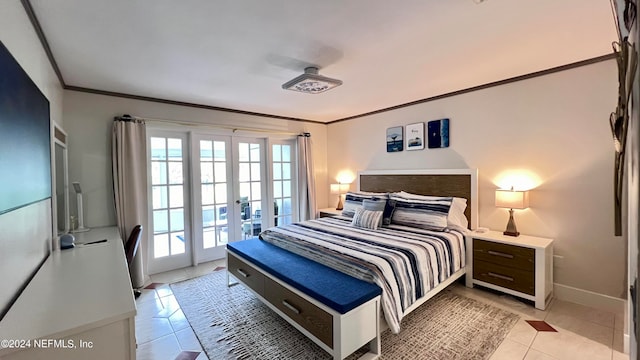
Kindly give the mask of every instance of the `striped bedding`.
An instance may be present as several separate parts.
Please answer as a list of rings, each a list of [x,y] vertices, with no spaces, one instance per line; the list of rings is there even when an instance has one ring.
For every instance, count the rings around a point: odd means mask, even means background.
[[[307,221],[268,229],[259,234],[261,239],[275,245],[381,287],[382,291],[381,305],[391,331],[397,334],[400,330],[400,323],[407,309],[420,298],[451,275],[465,266],[464,234],[456,230],[438,232],[397,225],[390,225],[373,230],[351,226],[351,218],[336,216]]]

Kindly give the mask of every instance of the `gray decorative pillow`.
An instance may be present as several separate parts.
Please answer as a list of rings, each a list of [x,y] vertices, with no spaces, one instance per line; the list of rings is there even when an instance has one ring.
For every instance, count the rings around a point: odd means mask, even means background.
[[[360,207],[355,209],[355,213],[352,220],[352,226],[370,229],[376,230],[380,225],[382,221],[383,210],[378,211],[366,210],[362,207]]]

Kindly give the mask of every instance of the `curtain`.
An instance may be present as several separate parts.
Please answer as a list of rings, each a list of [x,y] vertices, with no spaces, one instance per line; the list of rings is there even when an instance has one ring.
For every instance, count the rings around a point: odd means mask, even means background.
[[[144,122],[127,115],[114,118],[112,138],[112,161],[114,192],[117,223],[122,239],[126,242],[133,228],[137,225],[143,225],[143,231],[139,247],[130,269],[132,284],[134,288],[142,287],[145,281],[146,272],[147,235],[149,231],[147,218],[148,211],[146,151],[146,127]]]
[[[316,206],[315,181],[315,177],[313,165],[313,161],[311,147],[311,136],[308,132],[298,135],[297,141],[298,155],[298,183],[299,205],[299,220],[301,221],[315,218],[317,209]]]

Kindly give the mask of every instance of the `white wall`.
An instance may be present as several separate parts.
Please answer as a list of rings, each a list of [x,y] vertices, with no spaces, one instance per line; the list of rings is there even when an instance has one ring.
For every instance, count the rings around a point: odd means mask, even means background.
[[[82,184],[85,213],[85,226],[92,227],[116,224],[111,167],[111,130],[114,116],[129,114],[142,117],[245,127],[258,128],[297,133],[304,131],[312,133],[314,161],[317,183],[316,185],[320,208],[326,207],[328,186],[326,182],[327,165],[326,152],[326,125],[307,122],[289,121],[181,106],[73,91],[65,91],[64,106],[65,126],[69,139],[69,181],[78,181]],[[71,214],[76,214],[75,204],[71,204]]]
[[[51,200],[45,200],[0,216],[0,284],[0,310],[43,257],[48,252],[52,236],[51,213]],[[63,93],[62,88],[50,64],[35,32],[19,0],[0,1],[0,40],[40,89],[50,102],[51,119],[62,123],[62,103]]]
[[[468,168],[479,169],[479,225],[503,231],[508,219],[508,210],[494,207],[494,192],[506,173],[527,174],[537,183],[531,193],[530,208],[515,213],[518,230],[524,234],[555,238],[555,253],[565,257],[555,264],[554,279],[556,283],[615,297],[625,297],[625,246],[623,238],[613,236],[613,144],[608,122],[609,114],[616,106],[617,74],[615,60],[609,61],[430,102],[343,122],[328,125],[328,173],[330,182],[341,170],[390,169]],[[450,148],[386,153],[385,134],[388,127],[427,121],[450,117]],[[329,204],[337,200],[330,196]]]

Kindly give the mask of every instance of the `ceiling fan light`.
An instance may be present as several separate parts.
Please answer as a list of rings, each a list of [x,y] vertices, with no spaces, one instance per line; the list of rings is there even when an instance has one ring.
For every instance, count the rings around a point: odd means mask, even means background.
[[[329,78],[318,74],[318,67],[307,67],[304,74],[298,76],[282,85],[282,89],[312,94],[318,94],[329,90],[342,84],[341,80]]]

